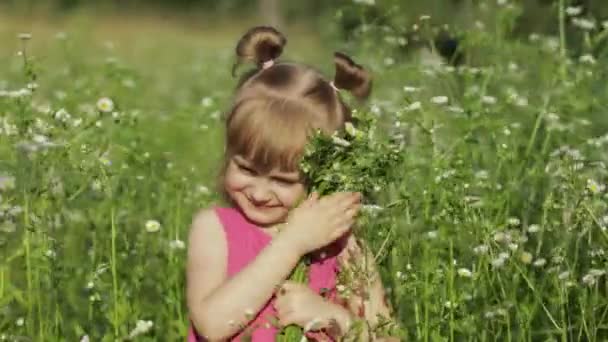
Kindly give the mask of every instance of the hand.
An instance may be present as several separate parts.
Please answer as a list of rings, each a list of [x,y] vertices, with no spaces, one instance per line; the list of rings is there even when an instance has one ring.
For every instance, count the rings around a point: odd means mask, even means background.
[[[306,330],[319,330],[330,325],[331,320],[335,318],[336,305],[328,302],[322,297],[316,293],[306,285],[290,281],[286,281],[279,289],[277,295],[274,305],[277,312],[278,319],[281,326],[286,326],[292,324],[298,325]]]
[[[302,255],[323,247],[333,242],[347,232],[353,224],[356,216],[360,209],[360,201],[361,197],[360,193],[344,192],[329,195],[319,199],[318,194],[314,193],[299,206],[293,210],[288,218],[286,227],[284,229],[284,234],[292,240],[298,252]]]

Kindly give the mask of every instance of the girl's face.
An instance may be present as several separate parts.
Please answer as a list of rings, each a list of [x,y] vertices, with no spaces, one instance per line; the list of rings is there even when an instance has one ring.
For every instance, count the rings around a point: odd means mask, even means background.
[[[249,220],[262,227],[270,226],[284,221],[289,211],[305,193],[305,187],[298,172],[283,172],[275,169],[266,174],[260,172],[244,156],[236,155],[230,159],[225,173],[224,186],[228,195],[232,200],[243,212]]]

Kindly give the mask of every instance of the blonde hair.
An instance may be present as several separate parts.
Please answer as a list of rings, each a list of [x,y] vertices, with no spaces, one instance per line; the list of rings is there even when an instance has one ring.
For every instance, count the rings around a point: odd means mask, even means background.
[[[239,81],[230,110],[225,115],[225,135],[226,133],[224,164],[220,173],[220,189],[227,165],[234,155],[241,155],[250,160],[257,169],[266,172],[276,168],[289,172],[298,171],[298,163],[311,132],[318,129],[327,134],[331,134],[343,127],[344,123],[351,120],[351,111],[338,94],[338,89],[348,90],[357,98],[364,99],[369,96],[371,89],[371,77],[368,72],[343,53],[335,52],[334,59],[336,68],[334,80],[330,82],[318,71],[312,67],[300,63],[276,62],[288,40],[273,27],[253,27],[239,41],[236,48],[237,61],[233,69],[233,75],[238,65],[247,61],[255,63],[257,68],[246,73]]]

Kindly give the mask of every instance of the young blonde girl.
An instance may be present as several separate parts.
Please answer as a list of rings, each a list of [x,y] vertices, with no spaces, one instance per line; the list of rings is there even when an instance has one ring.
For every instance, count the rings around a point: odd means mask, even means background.
[[[320,341],[340,340],[349,330],[355,319],[365,319],[371,327],[377,324],[377,315],[390,316],[389,308],[384,301],[384,292],[376,270],[366,288],[345,299],[339,298],[336,289],[336,274],[353,263],[370,263],[369,255],[365,254],[350,233],[350,229],[360,208],[360,195],[356,193],[338,193],[320,198],[315,194],[306,194],[306,184],[298,169],[298,162],[311,133],[318,129],[328,134],[340,129],[351,118],[349,109],[340,98],[339,90],[347,90],[359,98],[368,97],[371,87],[371,79],[368,73],[344,54],[335,53],[336,73],[333,81],[327,80],[316,70],[306,65],[276,61],[286,43],[284,36],[271,27],[257,27],[248,31],[237,44],[236,52],[239,62],[248,61],[256,63],[257,68],[243,76],[235,92],[233,105],[226,115],[226,140],[225,159],[221,174],[221,188],[230,206],[205,209],[196,214],[190,231],[187,273],[187,298],[191,326],[188,341],[235,341],[246,340],[256,342],[275,341],[280,327],[294,323],[308,330],[307,338]],[[309,284],[297,284],[286,280],[301,258],[307,254],[313,256],[309,274]],[[376,338],[368,333],[364,341]]]

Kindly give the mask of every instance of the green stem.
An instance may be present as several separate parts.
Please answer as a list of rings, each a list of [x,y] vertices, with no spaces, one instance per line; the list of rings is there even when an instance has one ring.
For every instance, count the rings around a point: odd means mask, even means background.
[[[115,215],[115,209],[112,205],[111,212],[111,261],[113,284],[113,298],[114,302],[113,319],[113,325],[115,338],[118,338],[119,334],[118,323],[118,283],[117,270],[116,247],[116,238]]]

